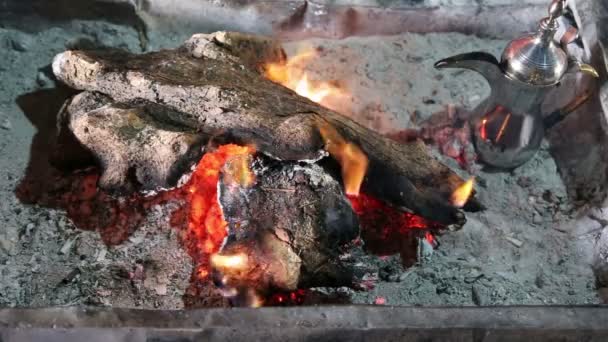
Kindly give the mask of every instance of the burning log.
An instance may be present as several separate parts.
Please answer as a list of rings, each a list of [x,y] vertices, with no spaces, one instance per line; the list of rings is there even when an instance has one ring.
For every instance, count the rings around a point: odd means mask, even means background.
[[[91,111],[75,110],[71,125],[75,136],[100,159],[104,175],[100,185],[105,188],[129,190],[130,171],[144,189],[176,185],[181,165],[192,165],[203,153],[196,147],[213,135],[219,140],[255,145],[258,151],[281,161],[318,161],[326,155],[326,144],[319,131],[321,127],[333,127],[344,140],[358,147],[369,158],[369,165],[360,190],[398,208],[409,210],[432,220],[445,224],[463,225],[465,219],[463,213],[450,202],[451,194],[465,182],[448,168],[429,155],[422,143],[398,144],[265,78],[255,67],[268,62],[280,62],[284,55],[276,43],[266,38],[230,33],[217,33],[209,35],[195,35],[179,49],[136,55],[116,50],[96,51],[66,51],[55,58],[52,69],[58,78],[74,88],[107,95],[112,101],[97,99]],[[92,130],[114,130],[103,137],[114,141],[113,145],[91,134]],[[80,107],[79,103],[99,95],[86,94],[76,97],[70,107]],[[173,154],[166,148],[174,142],[170,136],[179,139],[178,151]],[[118,121],[121,125],[106,125],[106,120]],[[154,122],[145,134],[140,124],[149,125]],[[173,134],[160,134],[159,129],[166,130]]]
[[[226,163],[222,173],[219,189],[219,199],[225,219],[228,223],[228,235],[222,249],[211,258],[212,267],[221,274],[219,281],[223,287],[255,289],[258,294],[271,289],[288,291],[317,286],[351,286],[353,281],[352,270],[339,259],[341,249],[359,236],[359,227],[356,215],[336,180],[321,167],[314,164],[302,165],[272,161],[262,158],[256,158],[256,183],[237,181],[244,178],[237,175],[248,172],[250,161],[241,156]],[[235,169],[232,165],[240,165]]]
[[[129,103],[113,103],[111,98],[99,93],[84,92],[74,97],[61,115],[69,117],[69,127],[79,141],[95,153],[105,171],[99,181],[103,188],[123,192],[135,190],[129,177],[135,178],[140,186],[138,190],[155,190],[175,186],[179,178],[190,170],[192,160],[200,157],[201,146],[207,141],[208,137],[186,127],[172,124],[164,119],[168,115],[168,109],[153,103],[142,101],[133,101]]]

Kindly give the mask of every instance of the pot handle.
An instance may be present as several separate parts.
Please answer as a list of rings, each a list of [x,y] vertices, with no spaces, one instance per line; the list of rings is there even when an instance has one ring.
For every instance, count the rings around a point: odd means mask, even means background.
[[[585,74],[589,75],[595,78],[599,78],[599,74],[595,68],[589,64],[583,63],[582,61],[573,58],[569,60],[569,64],[568,68],[567,73],[572,73],[581,72]]]
[[[545,129],[549,129],[561,121],[569,114],[576,110],[590,98],[592,94],[592,90],[587,90],[577,96],[569,103],[565,106],[561,108],[556,110],[548,115],[543,119]]]

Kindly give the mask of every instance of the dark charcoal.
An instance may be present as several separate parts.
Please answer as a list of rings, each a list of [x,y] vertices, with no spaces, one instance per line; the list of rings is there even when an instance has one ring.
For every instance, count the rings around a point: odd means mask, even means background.
[[[274,288],[293,291],[299,288],[322,286],[352,286],[352,270],[339,259],[343,247],[358,237],[359,227],[356,216],[341,189],[340,184],[320,167],[314,164],[301,166],[295,163],[270,163],[257,176],[258,182],[252,187],[247,189],[240,186],[222,181],[219,196],[225,218],[229,223],[229,236],[225,246],[220,253],[230,255],[234,253],[245,252],[256,267],[244,273],[229,273],[230,279],[237,282],[243,282],[259,290]]]

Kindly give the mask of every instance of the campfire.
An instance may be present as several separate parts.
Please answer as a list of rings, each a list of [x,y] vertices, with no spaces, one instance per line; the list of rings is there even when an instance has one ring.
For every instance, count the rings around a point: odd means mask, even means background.
[[[314,59],[314,50],[287,59],[279,43],[263,37],[221,32],[209,35],[195,35],[180,49],[137,55],[114,51],[66,51],[55,58],[53,69],[58,78],[70,86],[82,91],[65,106],[62,117],[68,118],[68,130],[98,159],[101,175],[89,185],[99,189],[105,199],[117,196],[141,203],[142,212],[152,203],[172,201],[180,203],[171,221],[195,265],[192,280],[200,288],[213,285],[235,305],[255,306],[303,302],[307,289],[318,287],[361,287],[361,280],[354,270],[351,250],[359,248],[376,255],[400,254],[405,266],[415,264],[420,244],[439,247],[438,235],[461,227],[465,221],[462,208],[475,203],[473,179],[466,181],[429,155],[419,142],[401,144],[382,136],[323,106],[324,100],[332,96],[345,96],[349,93],[331,81],[311,80],[305,70],[306,63]],[[90,196],[79,203],[98,200],[100,196]],[[99,215],[93,209],[87,216]]]
[[[225,296],[231,299],[233,304],[257,307],[266,304],[298,303],[306,294],[303,289],[313,286],[356,286],[354,277],[341,257],[361,239],[369,252],[380,255],[401,253],[405,265],[413,265],[417,256],[411,254],[423,238],[432,247],[438,246],[434,234],[443,232],[446,226],[397,209],[359,191],[365,172],[366,159],[361,151],[345,142],[334,130],[331,142],[346,152],[332,154],[339,163],[342,170],[342,188],[319,169],[281,163],[256,155],[254,147],[230,144],[222,145],[204,155],[186,185],[188,217],[184,242],[196,262],[197,282],[214,282]],[[311,194],[298,183],[310,184],[312,177],[324,177],[327,183],[315,191],[333,189],[335,198],[330,201],[320,194]],[[453,193],[454,205],[461,205],[472,192],[472,181],[467,181]],[[315,207],[312,201],[323,202],[310,217],[299,219],[300,204]],[[285,178],[295,175],[300,179],[295,182]],[[412,249],[403,249],[404,240],[408,242]],[[326,139],[326,150],[331,151],[330,140]],[[309,223],[322,217],[324,223]],[[258,212],[261,210],[273,210],[271,214]],[[391,240],[399,243],[387,248]],[[330,252],[337,247],[341,255]],[[329,259],[332,265],[325,265]]]
[[[0,336],[9,340],[85,340],[90,336],[141,336],[148,340],[308,340],[323,336],[326,340],[379,339],[471,339],[472,335],[527,340],[605,336],[608,330],[603,303],[608,303],[608,124],[608,87],[606,83],[607,9],[603,0],[485,1],[364,1],[94,0],[2,1],[0,116],[2,163],[0,251]],[[510,169],[512,156],[524,164]]]

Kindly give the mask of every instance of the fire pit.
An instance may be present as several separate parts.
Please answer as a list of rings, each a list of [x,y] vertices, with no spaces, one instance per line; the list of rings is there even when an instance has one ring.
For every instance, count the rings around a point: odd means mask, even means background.
[[[453,54],[483,49],[497,56],[508,40],[533,27],[546,10],[546,0],[522,8],[482,4],[474,13],[464,6],[453,11],[424,5],[383,8],[288,2],[284,4],[227,4],[201,11],[184,2],[171,9],[161,0],[133,7],[120,1],[73,9],[77,17],[53,31],[43,28],[28,34],[8,15],[6,60],[12,65],[1,71],[15,80],[15,87],[5,87],[8,101],[1,102],[9,138],[1,146],[7,151],[17,150],[23,125],[16,113],[21,109],[38,130],[24,175],[17,166],[12,170],[7,191],[19,201],[5,201],[7,228],[0,236],[0,271],[6,280],[0,281],[1,305],[24,307],[79,305],[167,309],[325,304],[426,305],[486,305],[599,304],[606,300],[605,176],[606,164],[605,123],[598,89],[606,76],[599,44],[603,33],[594,29],[603,5],[571,4],[570,20],[582,32],[574,53],[600,70],[600,80],[584,77],[569,79],[551,95],[544,108],[554,121],[539,152],[527,164],[505,173],[478,164],[466,115],[489,92],[482,79],[468,72],[433,70],[433,62]],[[19,66],[29,56],[37,56],[41,70],[32,86],[19,80]],[[91,21],[100,11],[131,9],[111,24]],[[564,111],[554,110],[587,93],[590,100]],[[190,8],[180,29],[166,20]],[[33,2],[33,16],[50,10],[43,2]],[[8,4],[5,13],[32,13],[17,5]],[[71,36],[76,31],[82,36],[65,44],[53,35]],[[229,17],[244,10],[250,16],[234,24]],[[199,26],[201,15],[213,18]],[[513,16],[496,15],[508,10]]]
[[[178,186],[177,190],[131,201],[138,202],[170,198],[169,192],[185,192],[184,242],[197,264],[194,276],[206,280],[215,276],[221,285],[239,293],[254,291],[272,296],[272,290],[292,291],[318,286],[353,286],[355,279],[340,261],[340,249],[359,238],[359,221],[373,227],[365,231],[371,242],[386,239],[386,235],[403,234],[412,251],[400,250],[406,260],[418,247],[409,229],[419,230],[420,240],[432,246],[435,242],[432,230],[460,228],[465,222],[462,206],[481,207],[471,196],[473,181],[465,181],[434,159],[417,143],[399,144],[320,106],[265,78],[261,72],[288,73],[290,67],[279,44],[263,37],[226,32],[206,35],[195,35],[179,49],[141,55],[132,55],[114,51],[102,52],[71,51],[59,54],[52,63],[55,75],[70,86],[87,91],[73,97],[60,116],[65,118],[69,132],[93,154],[101,166],[100,188],[108,192],[128,194]],[[104,217],[93,197],[93,203],[79,203],[74,215],[84,212],[89,217]],[[326,90],[313,85],[306,85],[310,97]],[[202,158],[191,177],[185,172],[202,154]],[[376,216],[388,216],[388,220],[366,217],[371,213]],[[132,223],[131,213],[125,212],[126,221]],[[109,222],[102,230],[113,229],[113,222]],[[188,179],[179,187],[179,179]]]

